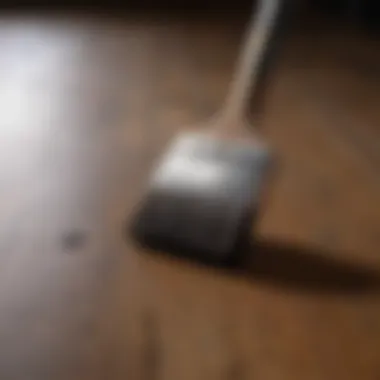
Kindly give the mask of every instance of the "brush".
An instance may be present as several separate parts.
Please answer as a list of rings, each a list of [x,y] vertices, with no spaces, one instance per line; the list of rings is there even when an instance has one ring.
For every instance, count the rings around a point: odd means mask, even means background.
[[[263,68],[267,48],[280,15],[281,0],[261,0],[257,11],[249,23],[237,66],[225,104],[219,113],[209,121],[203,123],[203,127],[180,134],[173,142],[161,159],[151,179],[147,190],[132,221],[132,233],[135,239],[144,245],[162,251],[170,251],[180,255],[185,255],[204,261],[219,263],[227,262],[236,255],[236,249],[247,234],[256,218],[270,170],[273,166],[273,155],[265,142],[248,122],[246,116],[248,112],[250,98],[258,87],[259,78]]]

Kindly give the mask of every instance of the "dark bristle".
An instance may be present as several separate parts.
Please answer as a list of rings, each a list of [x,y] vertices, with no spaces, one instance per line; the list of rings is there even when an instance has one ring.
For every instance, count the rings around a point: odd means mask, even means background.
[[[149,250],[156,251],[208,265],[227,266],[233,266],[237,264],[241,261],[251,242],[252,238],[251,232],[253,223],[255,216],[250,211],[241,219],[235,241],[230,249],[221,250],[209,249],[205,249],[201,250],[188,244],[186,245],[175,239],[151,233],[146,219],[148,211],[147,208],[142,207],[129,227],[127,232],[132,235],[135,241],[144,248]]]

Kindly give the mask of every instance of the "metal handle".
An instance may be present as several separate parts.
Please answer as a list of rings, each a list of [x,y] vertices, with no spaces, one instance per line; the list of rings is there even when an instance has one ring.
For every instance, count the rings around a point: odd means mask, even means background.
[[[225,106],[222,112],[222,122],[229,129],[233,129],[244,117],[250,96],[255,89],[264,59],[266,48],[279,17],[281,5],[283,0],[260,0],[259,10],[255,14],[250,22],[234,76],[229,93],[226,100]]]

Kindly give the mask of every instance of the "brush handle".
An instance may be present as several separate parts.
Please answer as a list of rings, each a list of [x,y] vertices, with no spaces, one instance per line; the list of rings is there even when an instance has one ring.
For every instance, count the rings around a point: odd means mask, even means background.
[[[283,0],[259,0],[259,8],[250,22],[242,49],[239,58],[229,93],[221,113],[220,128],[227,129],[230,133],[237,129],[237,125],[241,125],[247,110],[249,101],[257,86],[262,67],[264,63],[267,46],[278,21]]]

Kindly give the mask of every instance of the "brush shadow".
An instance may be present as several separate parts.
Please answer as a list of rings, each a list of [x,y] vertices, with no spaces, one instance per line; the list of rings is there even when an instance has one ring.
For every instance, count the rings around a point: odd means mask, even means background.
[[[265,283],[284,288],[290,288],[308,292],[331,293],[352,293],[377,292],[380,288],[380,271],[372,268],[342,259],[338,259],[336,254],[315,248],[311,248],[266,240],[262,240],[251,243],[241,251],[235,263],[227,270],[236,275],[243,276],[252,281]]]
[[[281,242],[266,240],[260,240],[240,246],[229,256],[228,260],[218,260],[210,259],[205,252],[203,255],[176,250],[171,247],[156,246],[149,244],[138,244],[147,254],[158,255],[188,265],[192,265],[210,271],[214,274],[219,274],[233,278],[245,279],[256,286],[261,284],[279,288],[286,290],[317,294],[344,294],[348,295],[377,293],[380,289],[380,270],[369,267],[355,262],[337,258],[336,252]]]
[[[251,232],[252,221],[256,220],[251,213],[247,213],[247,219],[242,220],[240,232],[233,250],[227,255],[219,256],[209,252],[202,252],[187,250],[169,243],[167,239],[162,241],[144,237],[140,233],[143,229],[127,229],[133,235],[138,246],[148,253],[161,255],[216,271],[229,276],[243,278],[256,284],[261,283],[292,290],[317,293],[344,293],[348,294],[361,293],[377,293],[380,289],[380,268],[373,268],[345,258],[343,254],[315,247],[303,246],[274,240],[256,239],[252,237]]]

